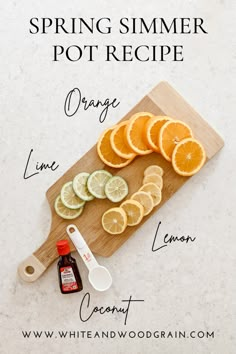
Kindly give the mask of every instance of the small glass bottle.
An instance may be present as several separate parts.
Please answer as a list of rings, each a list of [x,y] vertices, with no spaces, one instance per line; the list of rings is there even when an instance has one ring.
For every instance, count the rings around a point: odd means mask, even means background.
[[[58,272],[60,288],[61,292],[65,294],[82,291],[83,287],[82,282],[79,271],[77,265],[76,260],[72,257],[68,240],[61,240],[56,243],[57,248],[59,256],[60,256],[58,263]]]

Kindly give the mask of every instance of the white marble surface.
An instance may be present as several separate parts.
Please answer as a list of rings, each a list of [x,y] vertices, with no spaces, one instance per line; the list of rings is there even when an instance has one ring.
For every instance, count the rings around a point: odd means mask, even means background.
[[[0,110],[1,128],[0,146],[1,154],[1,236],[0,240],[1,258],[0,276],[1,300],[0,323],[1,329],[0,352],[5,354],[20,353],[102,353],[221,354],[235,354],[235,238],[236,178],[235,161],[236,141],[235,137],[236,123],[233,107],[235,70],[233,42],[234,36],[233,1],[224,0],[210,1],[139,1],[99,2],[50,0],[46,2],[10,1],[0,3],[1,54],[0,58],[1,96]],[[110,291],[103,294],[94,292],[86,279],[88,273],[77,256],[84,284],[84,292],[66,296],[60,295],[57,279],[56,262],[36,283],[26,284],[19,279],[16,272],[17,265],[43,242],[50,228],[50,213],[45,197],[45,191],[77,160],[91,147],[104,127],[112,125],[160,80],[168,80],[225,139],[225,147],[203,170],[188,183],[121,248],[109,259],[99,258],[100,263],[108,267],[113,276],[114,284]],[[107,37],[99,35],[69,36],[44,35],[34,36],[28,34],[29,18],[42,16],[55,17],[96,17],[109,16],[116,22],[119,17],[204,17],[209,34],[205,36],[134,36],[122,37],[115,33]],[[57,42],[68,44],[137,44],[179,43],[185,46],[185,61],[181,63],[104,63],[101,58],[92,63],[52,63],[51,58],[51,45]],[[192,330],[215,331],[215,339],[95,339],[23,338],[21,330],[56,331],[142,330],[159,331]],[[97,112],[81,112],[72,119],[66,119],[63,110],[63,103],[66,93],[75,86],[79,86],[85,95],[92,98],[116,97],[122,102],[117,109],[111,112],[103,125],[99,124]],[[82,297],[89,290],[93,306],[122,305],[121,300],[130,297],[146,300],[143,304],[136,304],[131,307],[127,325],[123,326],[123,315],[97,315],[86,323],[82,323],[79,318],[79,308]],[[183,233],[197,236],[197,241],[191,245],[174,245],[155,253],[150,252],[156,226],[161,219],[163,232]],[[27,180],[23,180],[23,171],[30,148],[34,149],[33,162],[55,160],[61,165],[55,173],[46,172]]]

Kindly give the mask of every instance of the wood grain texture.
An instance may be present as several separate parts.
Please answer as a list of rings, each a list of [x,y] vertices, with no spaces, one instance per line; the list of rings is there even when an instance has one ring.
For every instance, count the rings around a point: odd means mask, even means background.
[[[158,164],[164,169],[164,177],[163,198],[161,203],[147,216],[143,220],[139,225],[132,227],[128,227],[122,235],[113,236],[106,233],[103,229],[101,223],[102,214],[109,208],[115,205],[107,200],[94,200],[86,204],[83,214],[78,218],[72,221],[76,225],[94,253],[107,257],[112,255],[115,251],[125,243],[128,238],[135,233],[136,229],[142,227],[142,224],[166,202],[189,178],[180,176],[175,173],[170,163],[165,160],[161,155],[154,153],[144,156],[140,156],[134,159],[132,163],[122,169],[115,169],[105,166],[98,157],[95,146],[90,150],[78,161],[53,185],[49,189],[46,194],[49,203],[51,208],[52,217],[52,221],[50,233],[44,244],[37,250],[33,254],[46,268],[58,257],[56,247],[56,241],[60,239],[67,238],[66,227],[71,221],[62,220],[54,211],[54,202],[62,187],[65,183],[73,179],[76,174],[85,171],[90,173],[97,169],[106,169],[114,175],[118,174],[126,179],[129,185],[129,196],[141,187],[144,169],[152,164]],[[207,160],[211,159],[224,145],[223,140],[175,90],[167,82],[161,82],[130,111],[124,116],[122,120],[128,119],[135,113],[142,111],[152,112],[155,115],[166,115],[183,121],[190,125],[193,131],[195,137],[201,141],[206,150]],[[71,249],[75,250],[73,245],[70,240]]]

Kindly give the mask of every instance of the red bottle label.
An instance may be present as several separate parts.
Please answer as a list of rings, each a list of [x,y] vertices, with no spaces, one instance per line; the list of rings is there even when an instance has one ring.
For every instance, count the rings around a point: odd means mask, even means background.
[[[62,283],[62,289],[65,293],[66,292],[72,291],[78,289],[78,285],[75,278],[73,270],[71,266],[66,266],[68,267],[64,267],[60,268],[61,279]]]

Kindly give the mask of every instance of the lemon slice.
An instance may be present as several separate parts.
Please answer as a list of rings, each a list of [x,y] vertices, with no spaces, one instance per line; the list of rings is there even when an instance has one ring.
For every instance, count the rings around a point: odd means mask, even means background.
[[[163,187],[163,180],[161,176],[156,174],[151,174],[149,175],[144,176],[143,183],[143,184],[152,183],[156,184],[161,190]]]
[[[94,197],[88,190],[87,185],[87,181],[90,174],[85,172],[82,172],[75,176],[75,177],[73,180],[73,189],[76,195],[80,198],[85,201],[90,201],[94,199]]]
[[[85,204],[85,201],[79,198],[75,193],[72,186],[73,185],[72,181],[70,181],[63,185],[62,189],[61,190],[61,200],[65,207],[72,209],[77,209],[81,207]]]
[[[74,219],[81,215],[82,211],[83,211],[83,207],[81,207],[77,209],[70,209],[64,206],[64,205],[62,202],[60,195],[56,198],[54,205],[55,210],[57,214],[58,215],[64,219]]]
[[[162,196],[161,190],[156,184],[152,183],[146,183],[148,184],[144,184],[139,190],[140,191],[148,193],[152,198],[153,200],[154,206],[156,206],[161,202]]]
[[[105,186],[108,181],[112,176],[108,171],[102,170],[98,170],[96,171],[95,171],[91,174],[90,175],[87,181],[87,187],[89,192],[95,197],[101,199],[105,199],[106,197],[105,190]]]
[[[105,186],[105,192],[106,196],[110,201],[115,202],[119,202],[125,198],[127,196],[128,192],[128,187],[127,183],[122,177],[118,176],[114,176],[109,179]]]
[[[127,225],[129,226],[133,226],[139,224],[143,218],[144,214],[144,209],[143,207],[138,201],[134,200],[127,200],[123,202],[120,207],[126,212],[127,218]]]
[[[156,174],[160,176],[163,176],[164,172],[162,168],[160,166],[156,165],[150,165],[150,166],[146,168],[144,172],[144,176],[152,174]]]
[[[132,195],[131,199],[134,200],[138,202],[143,206],[144,210],[144,216],[148,215],[152,210],[154,206],[153,197],[152,199],[151,195],[143,191],[138,191]]]
[[[114,235],[116,234],[120,234],[126,229],[127,225],[127,216],[125,212],[122,208],[118,207],[114,208],[112,208],[108,210],[103,214],[102,219],[102,225],[105,231],[109,233]]]

